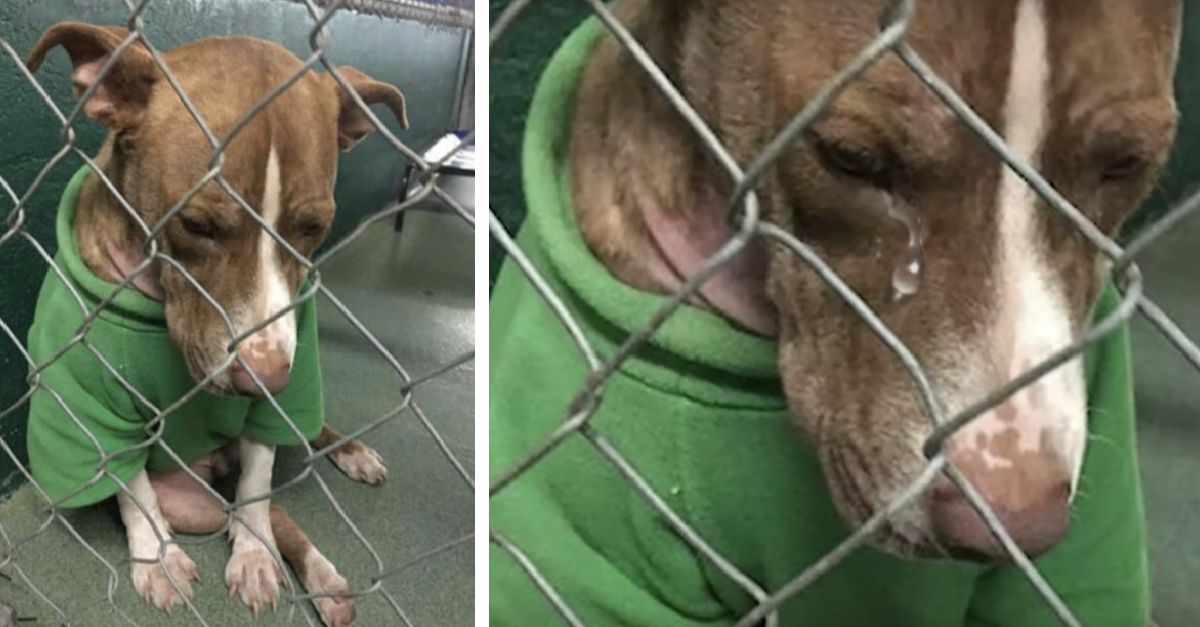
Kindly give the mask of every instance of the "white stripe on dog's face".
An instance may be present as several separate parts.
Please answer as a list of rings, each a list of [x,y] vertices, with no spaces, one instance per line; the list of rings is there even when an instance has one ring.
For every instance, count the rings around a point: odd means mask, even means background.
[[[281,256],[287,254],[272,236],[264,231],[259,236],[259,283],[254,311],[255,324],[285,308],[291,303],[292,294],[280,263]],[[290,364],[294,355],[296,340],[296,324],[294,312],[290,312],[252,336],[247,343],[247,349],[261,353],[272,351],[283,351]],[[281,210],[282,187],[279,160],[273,144],[267,162],[264,191],[261,204],[262,220],[278,233]]]
[[[1052,273],[1039,229],[1038,198],[1034,191],[1010,169],[1004,166],[997,202],[999,246],[1002,261],[996,287],[1000,291],[995,334],[986,341],[1000,368],[991,378],[989,389],[1018,376],[1072,341],[1071,320],[1061,279]],[[1006,403],[974,420],[956,436],[956,445],[976,452],[989,469],[1012,468],[1014,453],[1047,455],[1062,459],[1064,472],[1071,471],[1073,487],[1081,464],[1086,422],[1081,362],[1074,359],[1010,398]],[[1014,31],[1012,64],[1004,109],[1004,138],[1016,155],[1036,168],[1049,125],[1048,94],[1050,71],[1043,0],[1020,0]]]

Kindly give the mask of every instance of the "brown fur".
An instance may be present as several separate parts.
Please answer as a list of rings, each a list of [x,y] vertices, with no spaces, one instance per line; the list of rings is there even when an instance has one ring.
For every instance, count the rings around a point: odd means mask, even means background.
[[[306,73],[265,107],[230,141],[224,153],[223,175],[230,187],[256,211],[264,195],[268,155],[273,146],[280,165],[281,199],[277,233],[303,256],[312,255],[332,224],[338,148],[348,149],[375,129],[331,76]],[[146,226],[154,228],[207,172],[213,149],[143,45],[137,43],[125,50],[85,104],[84,113],[104,123],[110,131],[95,161]],[[247,306],[263,283],[258,276],[261,228],[216,182],[208,182],[155,239],[161,252],[178,262],[231,315]],[[209,38],[164,52],[163,60],[219,142],[225,142],[241,117],[302,66],[300,60],[280,46],[250,37]],[[158,261],[152,268],[150,287],[161,289],[169,331],[196,380],[206,377],[225,358],[232,337],[223,320],[174,265]],[[136,263],[144,260],[145,236],[135,220],[97,176],[90,176],[82,188],[74,230],[85,264],[101,278],[118,283],[126,277],[115,257]],[[47,30],[32,49],[26,65],[35,72],[52,49],[63,46],[72,59],[76,97],[96,82],[98,71],[129,31],[122,28],[63,21]],[[212,533],[228,520],[216,501],[183,470],[152,475],[161,510],[172,529],[187,533]],[[271,525],[280,550],[313,593],[346,592],[346,582],[322,556],[322,571],[309,580],[307,556],[316,549],[281,506],[271,503]],[[405,101],[400,91],[347,66],[339,71],[366,104],[385,103],[406,126]],[[355,616],[351,599],[315,599],[327,625],[348,625]],[[230,470],[229,448],[193,461],[193,469],[205,481]],[[376,484],[385,474],[377,455],[355,439],[339,450],[372,457],[369,478]],[[305,274],[299,260],[282,254],[287,286],[296,293]],[[186,222],[213,224],[217,235],[207,238],[184,228]],[[220,393],[232,391],[227,378],[214,380],[209,390]],[[319,439],[341,438],[325,426]],[[164,610],[178,601],[170,596]]]
[[[940,389],[956,386],[957,350],[977,351],[993,323],[996,257],[997,216],[992,213],[1001,178],[1000,160],[893,56],[888,56],[857,80],[769,171],[758,189],[764,217],[815,248],[913,350]],[[1176,117],[1172,81],[1181,4],[1178,0],[1047,1],[1051,60],[1050,128],[1039,168],[1058,189],[1109,234],[1146,194],[1173,141]],[[618,15],[744,167],[821,86],[878,34],[879,3],[862,0],[779,2],[772,0],[624,0]],[[860,523],[914,476],[922,463],[912,436],[930,430],[907,374],[888,350],[799,259],[776,244],[767,247],[769,263],[752,279],[779,318],[780,369],[795,421],[819,453],[836,505],[852,525]],[[722,211],[733,186],[678,115],[613,38],[598,43],[578,87],[569,156],[574,201],[583,236],[596,256],[624,283],[661,294],[672,290],[650,271],[659,256],[645,217],[656,210],[699,224]],[[907,42],[995,129],[1001,126],[1016,3],[1010,0],[921,2]],[[818,150],[829,143],[896,164],[885,183],[891,194],[920,209],[926,224],[925,283],[916,297],[897,305],[889,300],[891,272],[907,241],[903,227],[886,217],[880,190],[832,170]],[[1082,328],[1099,289],[1100,256],[1056,214],[1046,208],[1038,213],[1056,274],[1063,278],[1075,325]],[[1098,172],[1127,153],[1146,160],[1145,170],[1119,183],[1100,182]],[[907,553],[914,538],[884,538],[880,544]]]
[[[339,144],[348,150],[373,129],[331,76],[307,73],[262,110],[227,146],[222,173],[234,191],[257,211],[264,189],[268,147],[274,144],[280,163],[284,208],[278,232],[299,254],[310,255],[322,241],[335,215],[333,192]],[[168,81],[158,73],[146,48],[136,44],[126,49],[95,95],[114,99],[116,113],[99,118],[111,131],[95,160],[146,225],[152,227],[208,172],[212,148]],[[224,140],[241,117],[301,66],[299,59],[277,44],[247,37],[209,38],[164,52],[164,61],[218,140]],[[162,252],[179,262],[226,311],[246,302],[258,287],[256,257],[262,229],[214,180],[206,184],[156,240]],[[173,265],[163,264],[153,270],[160,274],[169,328],[196,379],[204,378],[223,357],[231,337],[220,316]],[[109,258],[112,245],[141,260],[145,236],[116,199],[94,175],[83,186],[75,228],[83,260],[101,277],[113,281],[123,280]],[[35,45],[26,62],[32,71],[40,67],[49,49],[65,46],[77,68],[104,59],[129,31],[66,21],[47,30]],[[342,67],[343,74],[367,104],[386,103],[405,125],[407,120],[403,95],[393,86],[380,83],[349,67]],[[215,224],[221,235],[214,240],[195,236],[182,226],[188,219]],[[302,264],[284,252],[283,264],[289,285],[296,291],[303,277]]]
[[[220,503],[182,469],[156,474],[152,479],[163,515],[169,526],[168,532],[201,535],[214,534],[228,522],[230,516],[221,509]],[[273,501],[270,505],[271,531],[280,555],[292,568],[298,581],[307,586],[310,577],[308,557],[315,548],[311,541],[282,505]],[[226,447],[192,462],[191,468],[202,480],[211,481],[225,476],[236,467],[235,447]],[[351,597],[340,598],[334,596],[314,600],[328,625],[351,625],[355,616],[355,608]],[[326,425],[312,444],[316,450],[339,439],[343,436]],[[313,594],[350,592],[345,582],[325,580],[326,589],[308,589]],[[368,450],[357,440],[350,440],[344,448],[355,446]],[[326,573],[337,573],[330,565]]]

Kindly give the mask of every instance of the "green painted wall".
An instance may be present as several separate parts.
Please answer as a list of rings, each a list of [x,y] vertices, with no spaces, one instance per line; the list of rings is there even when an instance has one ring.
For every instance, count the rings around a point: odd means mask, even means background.
[[[521,189],[520,166],[520,148],[534,85],[552,54],[569,32],[591,12],[583,2],[536,2],[510,28],[498,46],[493,48],[489,57],[490,155],[489,205],[512,233],[519,226],[524,215],[524,201]],[[490,274],[494,282],[503,254],[493,241],[490,248]],[[490,19],[494,20],[510,2],[506,0],[490,0]]]
[[[421,150],[454,125],[456,79],[466,31],[358,15],[343,11],[330,22],[333,61],[354,66],[379,80],[397,85],[407,96],[411,128],[401,132],[390,113],[379,106],[380,117],[409,145]],[[307,37],[311,21],[304,6],[281,0],[155,0],[143,15],[149,38],[160,50],[206,36],[245,34],[280,42],[302,58],[309,52]],[[5,54],[0,57],[0,174],[21,196],[60,144],[58,122]],[[330,241],[343,237],[360,219],[393,201],[405,161],[377,134],[342,157],[337,184],[338,217]],[[87,0],[1,0],[0,5],[0,35],[23,56],[46,26],[65,19],[111,24],[124,24],[122,3]],[[0,248],[0,317],[23,339],[28,327],[36,295],[47,268],[29,244],[12,240]],[[55,246],[51,229],[61,187],[83,162],[73,156],[57,166],[28,206],[28,231],[53,253]],[[14,404],[26,390],[26,363],[7,337],[0,333],[0,412]],[[65,53],[55,52],[36,78],[66,113],[73,104],[68,76],[71,67]],[[24,406],[0,420],[0,436],[24,456]],[[103,138],[103,126],[84,118],[75,124],[80,145],[92,154]],[[0,454],[0,482],[15,470],[7,456]],[[13,209],[7,197],[0,197],[0,220]]]

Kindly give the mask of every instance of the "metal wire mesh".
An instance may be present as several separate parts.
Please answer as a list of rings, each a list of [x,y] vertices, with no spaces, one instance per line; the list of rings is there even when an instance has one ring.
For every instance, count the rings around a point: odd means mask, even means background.
[[[473,23],[474,11],[474,0],[351,0],[344,4],[348,9],[366,14],[397,19],[412,19],[434,24],[453,26],[468,26]],[[323,7],[334,3],[327,0],[316,0],[318,5]],[[291,0],[299,3],[303,0]]]
[[[1049,372],[1077,356],[1140,312],[1195,368],[1200,369],[1200,350],[1159,307],[1144,295],[1136,256],[1200,207],[1200,193],[1188,197],[1123,247],[1108,237],[1005,144],[1004,140],[939,76],[905,40],[918,0],[883,0],[879,34],[823,86],[746,167],[738,163],[699,114],[602,0],[584,0],[592,13],[629,56],[697,136],[705,153],[727,173],[737,186],[727,206],[737,232],[663,303],[658,311],[604,360],[589,342],[576,319],[511,236],[494,211],[490,217],[490,235],[545,302],[575,344],[589,372],[586,384],[575,394],[565,419],[553,432],[520,459],[491,478],[488,498],[493,499],[565,442],[576,439],[589,443],[688,545],[755,600],[755,607],[735,624],[741,627],[762,623],[777,625],[781,606],[835,568],[879,531],[892,515],[907,506],[941,474],[949,479],[986,523],[989,530],[1063,625],[1078,626],[1079,621],[1009,534],[983,497],[946,458],[943,445],[954,432]],[[601,404],[605,382],[709,280],[756,238],[782,245],[816,273],[890,351],[907,372],[919,393],[922,408],[936,427],[923,445],[927,463],[919,476],[836,547],[777,590],[766,590],[712,545],[662,499],[621,451],[589,422]],[[974,134],[1052,209],[1111,262],[1111,275],[1123,297],[1118,307],[1078,340],[957,413],[946,416],[925,372],[909,349],[814,249],[794,235],[760,218],[756,188],[764,174],[852,82],[889,54],[898,59]],[[489,542],[508,554],[568,624],[582,625],[578,615],[524,550],[501,532],[492,529]],[[514,0],[494,19],[489,41],[494,53],[517,21],[534,3],[530,0]]]
[[[243,114],[224,138],[214,134],[152,42],[141,17],[151,0],[121,0],[128,13],[128,35],[116,47],[74,109],[64,114],[26,67],[21,54],[2,36],[0,47],[61,125],[61,147],[42,167],[24,194],[20,194],[0,175],[0,187],[13,205],[0,232],[0,247],[24,240],[70,290],[86,318],[71,340],[44,363],[35,363],[12,327],[0,317],[0,328],[29,364],[28,391],[13,404],[0,410],[0,421],[14,415],[39,390],[53,397],[76,425],[94,439],[89,428],[57,391],[42,380],[45,370],[74,346],[83,347],[153,418],[146,426],[146,438],[133,449],[160,448],[219,502],[228,519],[217,532],[187,539],[186,546],[220,540],[235,522],[246,523],[238,508],[252,502],[273,499],[307,481],[315,484],[340,521],[374,562],[371,580],[353,585],[348,597],[376,595],[384,599],[398,622],[412,624],[388,585],[417,564],[469,543],[471,533],[402,563],[387,563],[340,503],[330,486],[313,467],[348,442],[388,423],[413,418],[422,426],[468,491],[475,491],[472,476],[414,397],[417,388],[474,359],[474,350],[414,375],[321,279],[321,268],[375,224],[434,197],[473,228],[474,214],[438,186],[440,168],[473,141],[473,132],[436,162],[427,162],[391,132],[370,109],[325,53],[332,43],[325,25],[349,2],[304,2],[312,22],[308,40],[312,51],[297,70]],[[387,364],[397,378],[402,402],[317,451],[305,441],[302,472],[266,493],[229,501],[198,476],[162,439],[165,421],[218,374],[217,370],[167,407],[154,406],[88,339],[87,334],[100,312],[156,263],[170,264],[215,309],[233,338],[221,370],[240,362],[280,419],[301,442],[306,440],[291,416],[278,403],[255,372],[242,359],[235,347],[254,333],[319,295],[328,301]],[[403,200],[368,217],[343,239],[310,260],[299,253],[237,193],[223,175],[226,148],[242,129],[276,98],[317,66],[323,66],[392,148],[412,164],[417,188]],[[192,119],[179,122],[197,124],[212,150],[207,171],[157,224],[146,224],[103,171],[77,144],[72,124],[125,51],[136,44],[144,47],[165,79],[175,91]],[[181,263],[162,251],[154,239],[208,182],[215,182],[276,242],[303,266],[311,287],[288,306],[254,327],[237,334],[227,313]],[[109,297],[89,309],[44,246],[27,231],[31,200],[49,175],[69,155],[79,156],[115,197],[147,238],[146,257]],[[14,574],[66,624],[74,620],[24,572],[17,558],[20,549],[58,523],[108,573],[107,602],[128,624],[136,624],[115,602],[116,591],[127,576],[81,535],[59,508],[64,499],[53,500],[41,489],[11,443],[0,437],[0,447],[40,497],[46,516],[33,534],[14,538],[0,528],[7,548],[0,566]],[[244,525],[267,547],[285,575],[284,604],[300,608],[322,595],[307,594],[282,562],[278,551],[249,525]],[[123,493],[136,499],[127,485],[107,469],[109,462],[131,450],[107,454],[97,445],[100,462],[93,477],[79,491],[107,478],[117,483]],[[161,564],[168,546],[185,544],[156,527],[155,534],[163,543],[155,562]],[[186,596],[187,615],[201,624],[210,624]],[[300,613],[310,625],[314,619],[306,612]],[[178,593],[179,582],[169,581]],[[146,516],[145,504],[136,503]]]

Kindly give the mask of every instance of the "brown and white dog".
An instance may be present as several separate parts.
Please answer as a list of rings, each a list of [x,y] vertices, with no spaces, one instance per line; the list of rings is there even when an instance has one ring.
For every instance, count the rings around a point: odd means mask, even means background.
[[[335,213],[333,193],[338,148],[349,149],[375,128],[331,76],[308,73],[264,109],[228,147],[223,173],[235,189],[253,191],[245,199],[299,254],[310,255],[325,237]],[[105,124],[110,132],[96,160],[119,192],[151,226],[206,173],[212,149],[143,45],[127,47],[84,106],[84,114]],[[215,184],[207,184],[157,239],[162,251],[180,263],[228,313],[239,334],[263,322],[288,306],[303,280],[303,267]],[[255,38],[209,38],[164,52],[163,59],[214,133],[222,138],[244,114],[302,65],[281,46]],[[221,318],[174,267],[154,267],[134,280],[136,289],[164,302],[169,331],[197,382],[213,374],[208,390],[220,394],[262,394],[250,375],[238,365],[218,372],[231,337]],[[217,501],[183,470],[151,474],[142,470],[117,497],[133,558],[157,558],[160,548],[157,532],[214,533],[229,520]],[[113,195],[93,177],[81,190],[75,231],[83,260],[97,276],[118,283],[143,261],[144,236]],[[263,499],[236,510],[257,535],[275,544],[310,594],[348,593],[347,583],[280,506]],[[38,70],[50,50],[62,45],[75,67],[71,77],[77,97],[90,87],[128,30],[64,21],[45,31],[29,55],[28,68]],[[256,614],[262,605],[276,606],[283,575],[263,543],[239,523],[230,526],[233,548],[225,582]],[[239,354],[272,394],[286,387],[296,346],[296,316],[289,312],[239,344]],[[225,448],[189,464],[200,477],[211,480],[241,462],[236,492],[239,501],[270,492],[275,447],[241,438]],[[171,586],[160,564],[133,562],[131,575],[138,594],[167,612],[190,595],[196,567],[177,545],[168,545],[163,564],[179,587]],[[336,465],[353,478],[373,485],[385,479],[386,469],[376,452],[354,439],[329,455]],[[378,82],[347,66],[340,71],[367,104],[384,103],[406,124],[403,96],[395,87]],[[351,598],[322,597],[314,602],[327,625],[349,625],[355,616]],[[326,426],[313,445],[324,448],[342,437]]]
[[[1101,283],[1104,261],[893,55],[855,81],[773,167],[758,190],[764,217],[813,246],[916,353],[950,412],[958,411],[1082,336]],[[1019,158],[1034,166],[1106,233],[1112,233],[1148,192],[1173,143],[1177,117],[1172,80],[1179,47],[1182,3],[1178,0],[925,0],[920,2],[907,41],[1006,141]],[[817,450],[838,510],[849,523],[859,525],[912,481],[923,467],[922,443],[931,430],[906,371],[802,261],[778,245],[745,253],[703,290],[703,302],[743,328],[778,337],[785,392],[796,422]],[[724,215],[733,184],[712,162],[693,132],[612,38],[605,38],[590,60],[577,94],[570,155],[574,201],[584,239],[617,278],[637,288],[668,294],[733,234]],[[877,35],[881,3],[875,0],[621,0],[618,15],[741,163],[747,164],[813,95]],[[1065,533],[1085,449],[1087,411],[1082,362],[1067,363],[968,425],[948,442],[949,457],[990,503],[1019,546],[1033,555],[1046,550]],[[942,478],[926,497],[897,516],[879,546],[910,557],[943,550],[1001,558],[1001,549],[957,491]],[[894,260],[906,258],[909,234],[888,212],[918,212],[923,218],[924,285],[900,307],[892,302]]]

